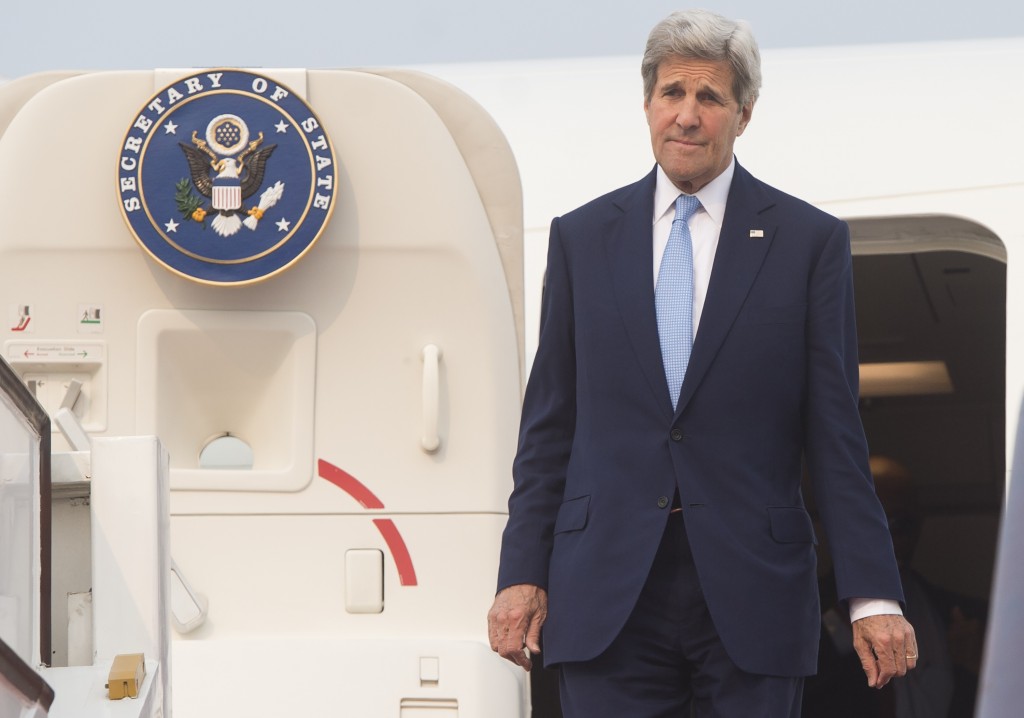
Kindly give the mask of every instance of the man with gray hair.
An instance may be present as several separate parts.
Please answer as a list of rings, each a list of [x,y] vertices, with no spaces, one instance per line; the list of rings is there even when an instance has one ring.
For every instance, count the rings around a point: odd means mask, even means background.
[[[706,11],[671,14],[651,31],[643,61],[644,104],[657,166],[646,177],[552,221],[538,350],[525,396],[508,522],[503,538],[497,595],[488,617],[491,648],[529,671],[542,643],[545,664],[559,666],[563,711],[567,718],[701,716],[789,718],[799,716],[802,678],[816,670],[819,624],[814,531],[800,492],[802,469],[806,464],[834,559],[838,594],[849,606],[855,645],[870,685],[879,688],[917,664],[915,631],[901,616],[902,591],[884,514],[873,490],[858,406],[858,368],[848,227],[845,223],[755,179],[734,161],[733,144],[750,121],[760,85],[760,54],[748,27]]]

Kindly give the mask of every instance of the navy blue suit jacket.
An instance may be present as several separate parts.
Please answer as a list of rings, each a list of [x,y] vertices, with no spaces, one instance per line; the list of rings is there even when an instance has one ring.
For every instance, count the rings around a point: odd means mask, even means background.
[[[848,227],[843,222],[761,182],[736,165],[706,300],[677,409],[671,408],[660,352],[653,296],[652,220],[655,172],[552,222],[538,349],[526,391],[507,527],[502,542],[498,589],[526,582],[549,590],[549,615],[542,634],[545,664],[597,657],[621,630],[643,587],[669,515],[668,503],[678,487],[690,544],[710,612],[727,652],[739,667],[751,673],[798,676],[815,673],[820,619],[813,528],[801,495],[801,458],[805,459],[834,560],[839,596],[903,600],[885,517],[874,493],[858,409],[858,367]]]

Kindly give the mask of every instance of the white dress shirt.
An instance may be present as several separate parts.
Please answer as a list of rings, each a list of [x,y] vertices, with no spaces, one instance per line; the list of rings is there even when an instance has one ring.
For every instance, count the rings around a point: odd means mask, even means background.
[[[725,212],[728,195],[735,170],[735,157],[726,170],[694,194],[700,201],[701,206],[688,221],[693,247],[693,329],[696,337],[706,297]],[[653,219],[653,280],[656,285],[660,265],[668,240],[675,214],[674,204],[681,192],[671,181],[659,165],[657,172]],[[849,605],[851,622],[873,615],[891,614],[903,615],[898,602],[885,599],[850,598]]]

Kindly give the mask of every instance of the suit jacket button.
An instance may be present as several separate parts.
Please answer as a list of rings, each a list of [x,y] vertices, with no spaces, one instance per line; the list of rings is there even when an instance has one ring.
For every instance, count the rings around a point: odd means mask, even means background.
[[[669,506],[670,501],[667,497],[663,496],[657,500],[658,507],[663,509]]]
[[[672,428],[670,435],[672,440],[677,442],[683,440],[683,434],[681,430],[677,428]]]

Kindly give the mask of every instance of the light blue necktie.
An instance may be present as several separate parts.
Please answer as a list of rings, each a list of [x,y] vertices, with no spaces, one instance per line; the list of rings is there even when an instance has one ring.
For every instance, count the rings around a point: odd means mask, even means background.
[[[694,196],[682,194],[675,202],[675,215],[668,241],[660,265],[655,290],[656,314],[663,362],[672,406],[676,406],[692,349],[693,334],[693,252],[691,236],[687,222],[700,207],[700,201]]]

